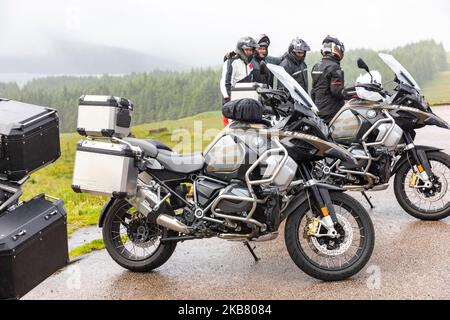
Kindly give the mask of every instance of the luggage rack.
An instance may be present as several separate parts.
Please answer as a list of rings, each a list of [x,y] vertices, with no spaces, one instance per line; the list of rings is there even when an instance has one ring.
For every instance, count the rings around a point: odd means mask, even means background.
[[[130,147],[130,149],[134,151],[135,155],[139,158],[143,153],[141,148],[137,146],[135,146],[128,142],[124,140],[117,137],[113,137],[99,136],[100,137],[94,136],[85,136],[84,138],[87,140],[93,141],[97,140],[104,141],[109,141],[112,143],[117,142],[123,144],[124,144]]]
[[[12,182],[8,181],[0,181],[0,190],[9,194],[4,202],[0,201],[0,215],[7,210],[16,205],[19,204],[19,199],[23,194],[21,187],[29,178],[31,176],[27,176],[19,181]],[[61,200],[59,198],[45,194],[40,194],[39,196],[43,195],[47,200],[52,200],[52,202],[56,202]]]
[[[0,204],[0,214],[18,202],[19,199],[23,192],[20,187],[21,186],[15,187],[7,184],[1,183],[0,184],[0,191],[2,191],[11,194],[11,195],[7,197],[6,201]]]

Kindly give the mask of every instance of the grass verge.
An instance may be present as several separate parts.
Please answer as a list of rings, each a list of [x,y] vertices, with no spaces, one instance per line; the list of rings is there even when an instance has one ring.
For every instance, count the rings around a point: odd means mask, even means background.
[[[91,242],[75,248],[70,251],[68,256],[72,259],[92,252],[92,251],[105,249],[105,247],[104,243],[102,239],[98,239],[91,241]]]

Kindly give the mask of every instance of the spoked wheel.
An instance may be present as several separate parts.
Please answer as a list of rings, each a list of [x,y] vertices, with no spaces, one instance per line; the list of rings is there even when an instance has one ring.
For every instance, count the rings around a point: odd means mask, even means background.
[[[336,281],[345,279],[357,273],[366,265],[373,251],[375,235],[373,225],[369,216],[364,208],[354,198],[342,193],[330,193],[337,217],[338,222],[335,226],[338,235],[334,237],[321,236],[327,233],[325,227],[319,224],[319,208],[310,209],[309,203],[304,203],[292,214],[288,218],[286,223],[285,238],[287,248],[291,257],[298,267],[311,276],[324,281]]]
[[[133,271],[144,272],[157,268],[166,262],[170,257],[174,251],[176,246],[176,242],[161,243],[161,238],[171,232],[155,223],[149,221],[125,200],[117,200],[111,207],[106,214],[103,229],[103,237],[107,251],[116,262],[123,267]]]
[[[396,174],[394,182],[394,189],[397,200],[401,206],[406,212],[415,217],[422,220],[439,220],[450,216],[450,158],[447,154],[440,152],[432,152],[427,154],[433,175],[430,179],[432,183],[431,187],[425,187],[419,176],[413,169],[409,163],[402,165]]]

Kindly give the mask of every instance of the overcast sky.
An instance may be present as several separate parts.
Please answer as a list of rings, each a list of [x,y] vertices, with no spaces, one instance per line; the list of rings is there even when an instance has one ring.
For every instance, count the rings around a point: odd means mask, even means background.
[[[411,0],[407,1],[379,0],[359,0],[331,1],[327,0],[295,1],[269,0],[253,1],[224,0],[218,1],[192,0],[188,1],[174,0],[157,1],[147,0],[33,0],[0,0],[0,54],[26,55],[26,53],[43,54],[51,49],[51,39],[73,39],[134,49],[158,56],[177,60],[186,65],[203,66],[220,64],[224,52],[234,49],[237,39],[244,35],[256,36],[261,33],[267,33],[272,40],[271,53],[280,54],[285,51],[290,40],[298,35],[308,42],[313,50],[318,50],[325,35],[331,34],[340,38],[348,48],[363,48],[386,49],[418,40],[431,38],[444,43],[446,49],[450,51],[450,0]]]

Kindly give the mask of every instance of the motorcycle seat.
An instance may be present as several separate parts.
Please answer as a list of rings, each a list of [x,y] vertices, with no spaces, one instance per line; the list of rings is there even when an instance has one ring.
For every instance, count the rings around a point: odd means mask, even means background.
[[[200,170],[204,165],[204,159],[202,154],[200,153],[185,154],[181,155],[178,153],[173,151],[167,146],[157,141],[150,139],[140,139],[128,137],[123,139],[133,145],[141,148],[145,155],[157,159],[165,169],[175,172],[184,173],[189,173]]]
[[[161,164],[165,169],[175,172],[182,173],[189,173],[197,171],[202,169],[204,165],[204,159],[203,154],[199,152],[186,154],[179,154],[176,152],[165,150],[159,150],[158,154],[156,158]]]
[[[146,139],[146,141],[151,143],[157,147],[157,149],[160,149],[165,150],[172,151],[172,149],[163,143],[159,141],[152,139]]]
[[[140,147],[145,154],[146,155],[150,157],[155,158],[156,157],[158,153],[158,149],[156,145],[150,141],[149,141],[142,139],[128,137],[122,139],[134,146]]]

